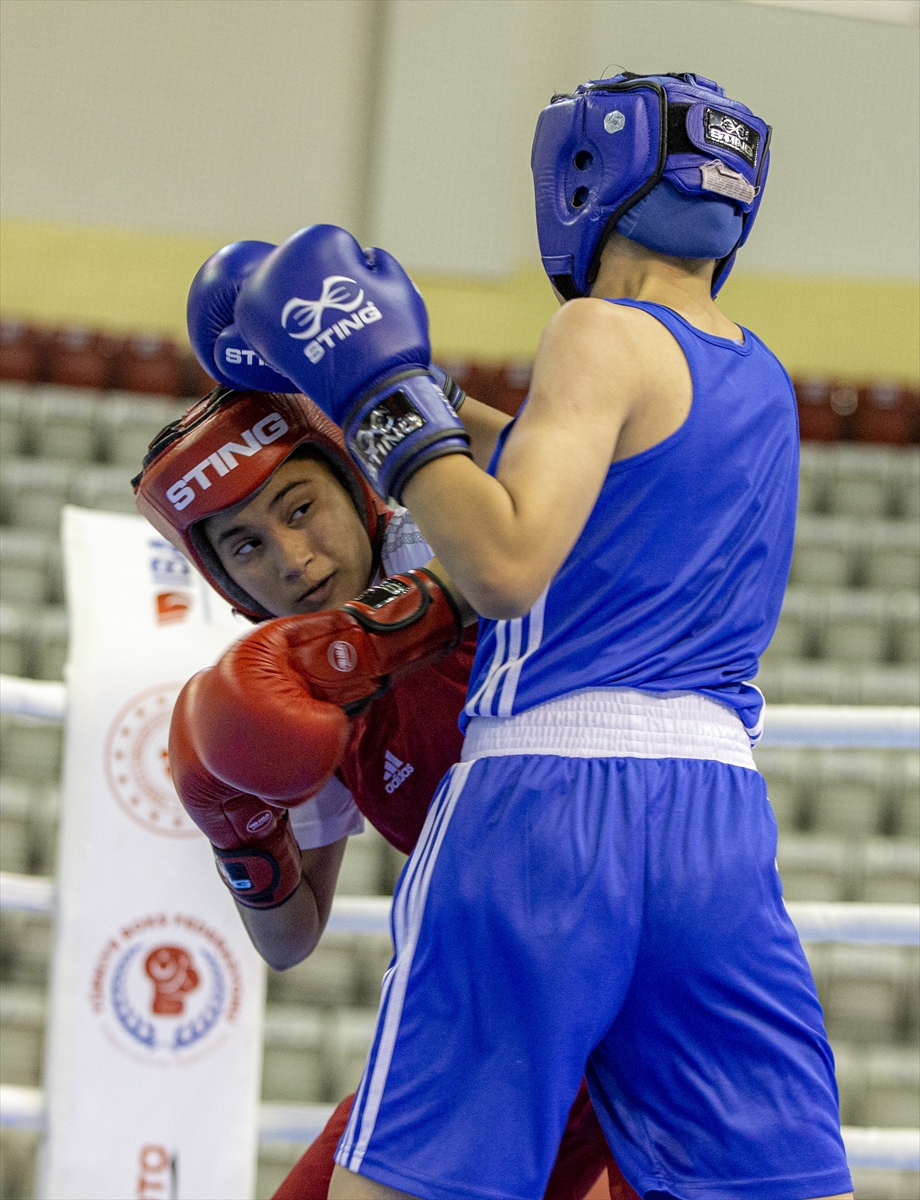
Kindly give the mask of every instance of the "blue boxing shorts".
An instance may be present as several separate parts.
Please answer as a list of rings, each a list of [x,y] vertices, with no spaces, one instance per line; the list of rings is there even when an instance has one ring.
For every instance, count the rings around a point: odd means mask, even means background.
[[[587,722],[583,692],[506,720],[482,718],[471,723],[462,761],[447,774],[432,803],[423,833],[401,876],[393,906],[394,959],[385,975],[373,1046],[336,1159],[339,1165],[426,1200],[540,1200],[580,1081],[586,1073],[597,1115],[624,1175],[640,1194],[653,1190],[683,1200],[797,1200],[849,1191],[832,1058],[811,973],[783,902],[775,863],[776,823],[737,716],[704,697],[627,697],[648,732],[603,713],[618,693],[602,693]]]

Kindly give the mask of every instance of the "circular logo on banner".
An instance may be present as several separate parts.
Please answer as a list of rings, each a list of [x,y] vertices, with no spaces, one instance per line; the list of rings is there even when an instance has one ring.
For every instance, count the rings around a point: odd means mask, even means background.
[[[90,997],[92,1009],[103,1021],[106,1033],[124,1051],[145,1060],[172,1063],[198,1057],[218,1044],[239,1013],[242,997],[242,977],[238,961],[219,933],[199,919],[181,914],[158,914],[140,918],[121,929],[106,943],[94,966]]]
[[[168,740],[170,717],[182,684],[164,684],[138,694],[125,705],[112,723],[106,738],[104,757],[107,782],[120,807],[133,819],[149,831],[171,837],[195,837],[199,831],[182,807],[171,780],[168,759]]]

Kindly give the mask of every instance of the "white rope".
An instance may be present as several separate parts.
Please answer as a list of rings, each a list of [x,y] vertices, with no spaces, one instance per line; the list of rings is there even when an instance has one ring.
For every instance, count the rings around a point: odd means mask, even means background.
[[[63,721],[66,707],[66,687],[64,683],[26,679],[0,674],[0,712],[18,715],[41,718],[52,721]]]
[[[789,902],[787,909],[803,941],[827,941],[914,945],[920,945],[920,906],[905,904],[868,904],[848,902]],[[326,930],[330,933],[389,934],[391,898],[386,896],[335,896]],[[0,872],[0,909],[41,913],[52,913],[55,901],[54,881],[48,878]]]
[[[843,1127],[842,1132],[850,1167],[920,1170],[920,1130]],[[259,1112],[259,1144],[282,1143],[308,1144],[319,1135],[334,1110],[332,1105],[262,1103]],[[42,1132],[45,1120],[44,1094],[41,1089],[0,1084],[0,1126]]]
[[[760,744],[817,747],[848,747],[898,749],[920,749],[920,708],[908,707],[767,705],[765,710],[764,733]]]
[[[768,705],[765,711],[765,727],[761,744],[772,745],[824,747],[851,747],[893,749],[920,749],[920,708],[910,707]],[[31,680],[2,675],[0,679],[0,712],[63,721],[66,707],[66,687],[63,683]]]
[[[849,902],[788,902],[786,908],[802,940],[806,942],[850,942],[883,944],[920,945],[920,905],[900,904],[876,904]]]

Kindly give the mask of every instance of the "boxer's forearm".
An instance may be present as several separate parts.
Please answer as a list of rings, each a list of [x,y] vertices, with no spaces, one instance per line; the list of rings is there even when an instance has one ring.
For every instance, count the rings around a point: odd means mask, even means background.
[[[241,918],[251,940],[259,953],[274,970],[286,970],[307,958],[318,944],[327,923],[346,842],[344,838],[328,846],[302,852],[302,877],[299,887],[283,904],[271,909],[254,909],[237,905]]]
[[[470,437],[470,448],[475,464],[484,470],[488,467],[500,433],[511,419],[508,415],[468,395],[458,415]]]

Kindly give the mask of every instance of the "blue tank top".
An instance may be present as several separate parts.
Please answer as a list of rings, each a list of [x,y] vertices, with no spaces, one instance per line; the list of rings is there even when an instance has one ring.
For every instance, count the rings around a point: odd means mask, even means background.
[[[611,464],[596,504],[570,555],[527,615],[516,620],[480,620],[479,639],[461,728],[474,716],[508,717],[558,697],[585,688],[631,688],[654,693],[698,692],[736,710],[755,741],[762,725],[763,696],[750,682],[777,623],[792,556],[798,480],[798,433],[794,391],[783,366],[758,338],[745,329],[743,344],[701,332],[671,310],[652,303],[614,300],[651,314],[671,332],[686,356],[692,380],[692,406],[683,425],[663,441],[631,458]],[[510,426],[504,430],[488,470],[494,475]]]

